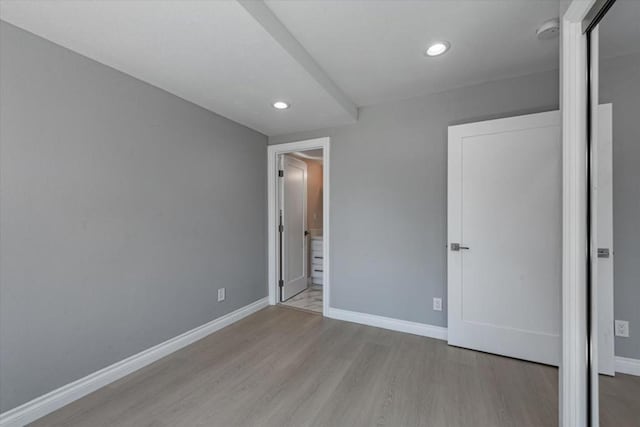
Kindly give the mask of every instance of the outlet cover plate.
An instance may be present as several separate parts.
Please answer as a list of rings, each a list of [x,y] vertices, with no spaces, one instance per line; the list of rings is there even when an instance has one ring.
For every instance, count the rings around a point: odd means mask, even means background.
[[[438,311],[442,311],[442,299],[440,298],[433,298],[433,310]]]
[[[629,322],[627,321],[619,320],[615,320],[615,336],[622,337],[629,337]]]
[[[218,302],[224,301],[226,296],[225,288],[222,288],[218,289],[218,296],[217,298]]]

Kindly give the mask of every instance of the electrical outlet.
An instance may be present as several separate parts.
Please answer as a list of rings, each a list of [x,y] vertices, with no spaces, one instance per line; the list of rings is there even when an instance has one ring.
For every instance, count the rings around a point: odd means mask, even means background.
[[[629,337],[629,321],[615,320],[615,335],[621,337]]]
[[[225,299],[225,288],[222,288],[218,289],[218,294],[217,298],[218,302],[224,301]]]
[[[433,298],[433,310],[438,311],[442,311],[442,299],[440,298]]]

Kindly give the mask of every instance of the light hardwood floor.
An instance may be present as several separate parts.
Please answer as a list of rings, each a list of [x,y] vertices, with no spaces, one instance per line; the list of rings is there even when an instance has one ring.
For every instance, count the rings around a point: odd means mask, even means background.
[[[448,346],[442,341],[324,318],[319,315],[282,307],[269,307],[76,402],[36,422],[37,426],[222,426],[329,426],[424,426],[441,427],[557,426],[558,371],[554,368]],[[640,381],[637,377],[620,376],[603,382],[605,401],[613,400],[616,404],[611,426],[622,427],[640,425]],[[629,398],[628,392],[635,392],[634,399]]]

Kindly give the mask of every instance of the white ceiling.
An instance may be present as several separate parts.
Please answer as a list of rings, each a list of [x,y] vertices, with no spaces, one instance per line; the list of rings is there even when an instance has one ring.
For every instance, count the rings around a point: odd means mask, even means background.
[[[104,1],[26,1],[4,0],[0,3],[0,18],[90,58],[124,72],[265,134],[271,135],[355,122],[354,118],[238,3],[234,1],[162,1],[152,0]],[[271,105],[276,98],[291,102],[291,109],[276,111]]]
[[[267,0],[266,5],[261,1],[205,0],[54,0],[0,0],[0,18],[86,56],[152,84],[224,116],[269,135],[354,123],[357,114],[355,107],[442,91],[452,88],[556,68],[558,64],[558,40],[539,41],[534,32],[543,21],[558,15],[558,0],[367,0]],[[430,41],[446,38],[452,45],[451,51],[438,58],[426,58],[423,52]],[[270,106],[275,99],[289,100],[292,108],[278,112]]]
[[[292,155],[299,158],[311,160],[314,160],[322,162],[323,158],[323,150],[321,149],[315,149],[311,150],[308,150],[300,152],[293,152]]]
[[[401,99],[472,84],[532,73],[557,68],[559,60],[558,39],[539,41],[536,36],[536,30],[545,20],[559,16],[559,4],[557,0],[436,0],[421,1],[325,0],[290,1],[284,0],[266,0],[267,4],[283,23],[346,93],[359,105],[371,105],[394,99]],[[451,44],[451,50],[441,57],[427,58],[422,53],[432,40],[448,40]]]

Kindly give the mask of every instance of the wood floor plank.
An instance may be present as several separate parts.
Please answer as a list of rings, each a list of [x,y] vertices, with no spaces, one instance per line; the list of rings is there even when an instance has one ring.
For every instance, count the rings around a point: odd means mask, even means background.
[[[33,426],[124,426],[185,427],[200,426],[243,427],[358,426],[499,427],[503,426],[552,427],[558,424],[558,370],[551,367],[449,346],[443,341],[324,318],[315,314],[279,307],[269,307],[211,335],[37,421]],[[640,427],[640,378],[619,374],[616,378],[602,377],[602,427]]]
[[[328,400],[314,419],[311,425],[317,427],[331,427],[339,425],[352,426],[365,426],[372,425],[371,418],[373,405],[378,385],[377,381],[379,372],[384,366],[389,356],[390,348],[376,343],[365,343],[359,350],[355,356],[353,362],[333,392]]]

